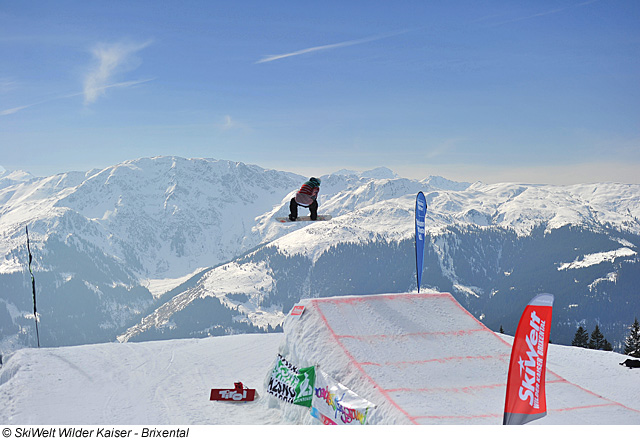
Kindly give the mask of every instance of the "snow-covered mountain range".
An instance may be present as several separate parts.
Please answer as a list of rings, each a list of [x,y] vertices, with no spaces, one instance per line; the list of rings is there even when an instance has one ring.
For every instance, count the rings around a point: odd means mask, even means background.
[[[320,212],[334,216],[330,222],[278,224],[273,218],[286,215],[292,195],[308,177],[223,160],[156,157],[129,161],[108,168],[39,178],[22,172],[0,173],[0,351],[34,344],[33,307],[27,261],[25,226],[29,227],[38,297],[41,343],[46,346],[69,345],[97,342],[178,338],[274,330],[294,303],[305,297],[411,291],[416,289],[413,239],[415,194],[422,190],[427,197],[427,242],[423,286],[452,293],[468,310],[494,330],[514,331],[523,306],[538,292],[547,291],[556,295],[552,341],[568,344],[579,324],[591,331],[596,323],[614,346],[622,340],[635,316],[640,316],[640,185],[605,183],[567,186],[461,183],[434,176],[421,180],[404,179],[385,168],[360,173],[344,170],[321,177]]]

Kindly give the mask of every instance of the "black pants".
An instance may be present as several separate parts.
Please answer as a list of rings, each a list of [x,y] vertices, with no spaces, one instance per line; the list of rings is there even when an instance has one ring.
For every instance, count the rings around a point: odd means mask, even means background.
[[[297,203],[294,196],[290,202],[290,219],[295,220],[298,216],[298,206],[304,206]],[[312,204],[307,207],[310,211],[310,216],[311,220],[317,220],[318,203],[316,199]]]

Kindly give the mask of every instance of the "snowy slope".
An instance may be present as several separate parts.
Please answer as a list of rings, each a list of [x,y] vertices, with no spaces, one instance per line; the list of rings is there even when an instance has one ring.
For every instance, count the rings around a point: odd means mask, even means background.
[[[302,408],[286,404],[266,394],[264,387],[278,352],[292,362],[313,362],[355,391],[379,405],[378,412],[369,420],[375,424],[500,424],[504,398],[504,384],[510,339],[490,332],[454,303],[449,295],[430,292],[423,298],[432,303],[423,308],[414,295],[332,298],[311,303],[300,321],[286,321],[285,334],[247,335],[123,344],[113,343],[71,347],[20,350],[11,355],[0,370],[0,424],[101,424],[105,425],[150,424],[295,424],[318,423]],[[640,408],[636,394],[640,384],[640,370],[630,370],[618,365],[626,358],[619,354],[552,345],[548,359],[548,389],[549,415],[534,424],[640,424]],[[210,388],[231,386],[238,379],[259,391],[260,399],[254,403],[234,404],[208,401]],[[469,344],[480,340],[486,342],[484,346]],[[380,349],[368,348],[367,340]],[[489,401],[478,399],[479,392]],[[467,325],[478,327],[472,333]]]
[[[175,310],[168,304],[122,335],[120,340],[145,340],[149,337],[138,336],[149,330],[170,337],[171,315],[176,312],[188,313],[190,302],[212,296],[238,312],[236,319],[263,328],[276,325],[299,298],[408,290],[415,287],[413,248],[415,191],[424,190],[430,203],[426,221],[428,233],[426,260],[427,272],[423,280],[427,286],[452,291],[478,317],[485,316],[495,331],[502,325],[514,332],[518,317],[510,311],[514,296],[528,295],[533,291],[552,291],[558,295],[559,319],[554,325],[563,327],[557,338],[568,344],[578,324],[585,325],[585,319],[598,320],[601,328],[605,325],[614,343],[626,330],[623,324],[633,322],[633,316],[616,316],[617,312],[631,314],[638,303],[635,285],[640,237],[606,229],[607,221],[582,223],[585,217],[580,212],[601,212],[600,217],[615,217],[581,202],[573,208],[553,201],[555,197],[538,195],[516,202],[526,191],[506,185],[472,186],[487,189],[483,197],[476,195],[477,189],[445,192],[400,179],[369,182],[355,190],[340,190],[322,205],[336,216],[332,221],[300,225],[281,225],[270,221],[271,214],[260,222],[266,227],[289,232],[235,261],[210,270],[198,281],[198,285],[175,296]],[[542,207],[535,208],[540,218],[533,217],[529,208],[504,208],[510,203],[530,204],[541,203]],[[567,222],[584,225],[575,230],[570,229]],[[353,206],[353,210],[331,209],[336,206]],[[628,208],[637,200],[629,198]],[[404,191],[412,194],[398,197]]]
[[[192,272],[199,267],[207,267],[229,259],[261,242],[251,232],[255,217],[269,209],[298,184],[302,177],[235,162],[171,157],[159,157],[126,162],[100,171],[95,170],[85,174],[69,173],[6,188],[0,194],[2,204],[0,228],[12,238],[0,250],[4,256],[21,243],[24,225],[32,226],[35,245],[42,243],[51,235],[78,235],[105,253],[111,255],[133,267],[137,273],[150,279],[177,278]],[[71,215],[73,224],[66,224],[62,221]],[[2,266],[3,273],[10,270]]]
[[[29,316],[32,306],[30,296],[22,294],[31,287],[26,267],[25,226],[29,226],[34,269],[39,296],[44,345],[52,346],[114,340],[119,331],[130,326],[158,305],[159,298],[199,270],[232,259],[261,242],[259,235],[252,232],[256,217],[281,201],[283,196],[299,185],[302,177],[234,162],[170,157],[160,157],[130,161],[109,168],[82,173],[67,173],[51,177],[26,180],[0,189],[0,284],[3,288],[0,300],[0,352],[22,345],[30,345],[33,329]]]
[[[323,177],[319,201],[321,211],[334,216],[334,221],[317,224],[279,224],[272,219],[286,214],[291,195],[307,177],[223,160],[158,157],[128,161],[102,170],[69,173],[43,178],[17,173],[0,175],[0,352],[34,344],[24,230],[27,224],[31,233],[35,275],[40,297],[43,344],[49,346],[111,341],[124,334],[138,334],[141,326],[154,322],[154,338],[176,337],[165,332],[190,318],[189,302],[201,307],[204,298],[218,298],[205,304],[209,309],[227,308],[217,314],[226,323],[212,323],[180,333],[189,336],[261,330],[280,323],[289,306],[302,297],[355,293],[359,287],[374,293],[356,274],[369,272],[376,291],[405,291],[414,287],[410,261],[414,194],[423,190],[428,202],[427,286],[469,298],[467,305],[477,317],[485,314],[493,326],[508,325],[489,311],[501,309],[510,291],[519,296],[547,286],[533,285],[538,274],[551,281],[553,272],[562,278],[553,286],[568,292],[566,308],[578,304],[566,318],[567,334],[582,320],[603,322],[619,335],[628,317],[598,316],[595,311],[604,309],[599,302],[628,303],[635,291],[640,238],[640,186],[608,183],[561,187],[545,185],[461,183],[434,176],[420,181],[400,178],[387,168],[358,173],[345,170]],[[381,278],[385,264],[393,271],[384,277],[397,284],[389,285]],[[579,265],[600,258],[598,265]],[[345,264],[348,253],[353,265]],[[575,286],[563,285],[570,279]]]
[[[61,348],[25,349],[15,352],[0,370],[0,424],[24,425],[57,424],[100,424],[104,425],[151,424],[254,424],[279,423],[280,416],[255,405],[216,404],[209,401],[210,389],[232,387],[234,381],[242,380],[248,386],[259,387],[280,344],[281,334],[266,335],[242,335],[226,337],[127,344],[111,343]]]

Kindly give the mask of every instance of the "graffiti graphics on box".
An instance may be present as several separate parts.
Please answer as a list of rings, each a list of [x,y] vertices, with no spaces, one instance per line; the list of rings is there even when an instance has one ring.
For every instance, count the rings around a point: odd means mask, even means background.
[[[293,403],[295,396],[295,390],[298,383],[298,368],[286,360],[282,355],[278,354],[276,364],[272,372],[267,388],[267,393],[271,394],[280,399],[289,403]]]
[[[336,424],[347,425],[362,425],[366,424],[368,419],[375,408],[374,404],[360,397],[340,383],[333,379],[321,370],[316,370],[316,382],[312,402],[312,415],[320,420],[326,425],[328,420]]]

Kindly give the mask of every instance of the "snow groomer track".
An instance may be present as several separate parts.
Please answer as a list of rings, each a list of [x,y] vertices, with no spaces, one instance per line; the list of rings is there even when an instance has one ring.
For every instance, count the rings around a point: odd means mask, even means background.
[[[424,294],[394,294],[315,299],[305,301],[306,310],[300,318],[289,317],[285,327],[285,355],[299,364],[315,364],[364,398],[379,405],[368,423],[429,424],[502,424],[508,368],[511,346],[468,313],[449,293],[428,293]],[[577,384],[569,382],[547,368],[547,395],[548,415],[531,424],[640,424],[640,411],[603,397]]]

